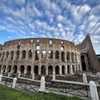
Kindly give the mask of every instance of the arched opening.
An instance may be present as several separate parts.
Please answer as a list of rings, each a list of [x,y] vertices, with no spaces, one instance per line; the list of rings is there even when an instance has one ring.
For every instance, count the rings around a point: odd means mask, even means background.
[[[13,57],[14,53],[15,52],[11,51],[11,60],[13,60]]]
[[[35,60],[39,60],[39,51],[35,51]]]
[[[32,55],[33,51],[31,50],[29,50],[29,58],[32,58]]]
[[[60,49],[63,51],[64,49],[64,45],[63,47],[62,45]]]
[[[77,63],[77,54],[75,52],[75,60]]]
[[[71,54],[72,62],[74,62],[74,53],[72,52]]]
[[[44,61],[46,58],[46,50],[43,50],[42,53],[42,57]]]
[[[14,65],[13,69],[13,73],[17,73],[17,65]]]
[[[69,62],[70,58],[70,52],[67,52],[67,59]]]
[[[53,51],[51,50],[49,50],[49,58],[53,58]]]
[[[22,52],[22,58],[25,59],[26,57],[26,51],[24,49]]]
[[[56,74],[59,74],[59,66],[56,66],[55,69]]]
[[[7,71],[6,70],[6,65],[4,65],[3,68],[3,72]]]
[[[16,60],[20,59],[19,58],[20,52],[18,50],[16,53]]]
[[[8,58],[9,54],[8,50],[6,53],[6,58]]]
[[[65,74],[65,66],[63,64],[62,69],[62,74]]]
[[[25,69],[23,64],[22,66],[21,64],[20,69],[21,73],[24,73],[24,69]]]
[[[9,65],[7,69],[7,72],[11,72],[11,65]]]
[[[31,74],[31,66],[27,66],[27,74]]]
[[[82,67],[83,71],[86,71],[86,64],[83,60],[82,62]]]
[[[63,51],[61,54],[61,59],[64,63],[65,59],[65,53]]]
[[[70,74],[70,66],[68,64],[67,67],[68,74]]]
[[[55,58],[58,59],[59,59],[59,51],[56,51],[55,54]]]
[[[81,60],[85,60],[84,56],[81,56]]]
[[[45,75],[46,73],[46,67],[43,65],[41,68],[41,75]]]
[[[36,66],[38,65],[34,66],[34,73],[37,74],[38,74],[38,66]]]
[[[48,74],[51,75],[53,74],[53,69],[51,65],[48,67]]]
[[[3,60],[4,60],[5,52],[3,52],[2,59]]]

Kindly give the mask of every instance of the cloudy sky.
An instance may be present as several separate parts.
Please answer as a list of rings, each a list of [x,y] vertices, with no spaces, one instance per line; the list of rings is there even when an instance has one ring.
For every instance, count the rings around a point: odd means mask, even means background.
[[[100,0],[0,0],[0,42],[2,45],[5,41],[22,38],[27,38],[31,37],[36,38],[57,38],[71,41],[75,43],[76,44],[80,43],[85,38],[87,34],[90,34],[91,39],[96,53],[99,54],[100,54]]]

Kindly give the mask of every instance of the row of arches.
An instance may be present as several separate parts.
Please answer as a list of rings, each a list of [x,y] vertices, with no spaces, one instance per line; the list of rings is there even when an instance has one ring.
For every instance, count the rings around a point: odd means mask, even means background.
[[[47,68],[45,65],[40,66],[36,65],[33,67],[29,65],[28,66],[20,65],[22,66],[13,65],[15,66],[8,65],[10,66],[3,65],[5,66],[0,67],[0,70],[2,70],[2,72],[7,73],[11,72],[12,73],[18,73],[19,71],[24,74],[32,74],[34,71],[35,74],[42,75],[52,75],[54,71],[56,74],[64,75],[69,74],[74,74],[78,72],[76,71],[80,72],[81,70],[80,66],[78,65],[64,65],[60,66],[58,65],[54,67],[51,65],[50,64]]]
[[[41,58],[46,59],[47,58],[54,59],[58,59],[64,62],[66,61],[77,62],[79,58],[79,54],[72,52],[67,51],[67,53],[63,52],[65,51],[59,52],[58,50],[54,52],[55,51],[49,50],[50,51],[42,50],[43,51],[36,50],[34,53],[33,50],[25,51],[27,50],[20,51],[18,50],[16,51],[7,52],[9,51],[5,52],[1,53],[3,54],[0,53],[0,55],[1,61],[6,60],[17,60],[28,59],[26,60],[31,59],[32,59],[32,58],[36,60],[39,60]]]

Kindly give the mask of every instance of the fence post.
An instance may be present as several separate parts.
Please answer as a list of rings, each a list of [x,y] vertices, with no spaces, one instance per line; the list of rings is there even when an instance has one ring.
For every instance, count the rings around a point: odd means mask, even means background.
[[[2,74],[4,72],[1,70],[0,74]]]
[[[91,98],[93,100],[99,100],[97,89],[95,82],[91,81],[89,83],[90,88],[90,92]]]
[[[10,75],[10,71],[8,74],[8,78]]]
[[[13,83],[12,88],[15,88],[16,83],[17,79],[16,76],[13,80]]]
[[[43,92],[45,92],[45,77],[43,75],[41,78],[40,87],[38,91]]]
[[[2,74],[0,74],[0,84],[2,81]]]
[[[18,75],[19,78],[21,73],[21,72],[19,70]]]
[[[34,80],[35,76],[34,72],[32,75],[32,80]]]
[[[52,76],[53,79],[51,80],[55,80],[55,72],[53,72],[53,78]]]
[[[84,72],[83,75],[83,83],[87,84],[88,83],[87,80],[87,76]]]

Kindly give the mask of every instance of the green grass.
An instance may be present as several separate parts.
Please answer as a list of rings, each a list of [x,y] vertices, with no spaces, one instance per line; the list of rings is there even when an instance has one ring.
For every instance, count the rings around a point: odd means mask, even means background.
[[[20,91],[12,88],[6,87],[8,86],[0,85],[0,100],[84,100],[78,97],[69,97],[61,95],[59,95],[52,93],[47,94],[41,93],[34,94]]]

